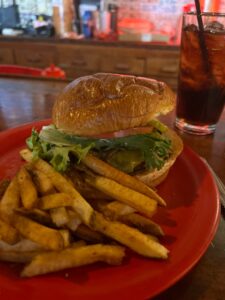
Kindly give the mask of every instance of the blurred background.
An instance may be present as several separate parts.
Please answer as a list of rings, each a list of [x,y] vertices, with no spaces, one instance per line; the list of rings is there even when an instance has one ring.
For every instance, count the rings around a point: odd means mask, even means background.
[[[191,10],[194,5],[194,0],[93,0],[11,0],[0,0],[0,29],[2,35],[9,35],[52,36],[65,37],[77,39],[87,38],[104,39],[113,39],[125,41],[134,41],[151,42],[153,41],[179,43],[179,37],[181,21],[181,15],[183,11]],[[220,11],[224,11],[225,7],[225,0],[206,0],[201,2],[203,10]]]
[[[194,10],[194,0],[65,0],[0,0],[0,76],[49,76],[69,80],[96,72],[108,72],[129,74],[152,77],[166,82],[176,91],[179,60],[180,35],[183,12]],[[203,11],[225,11],[225,0],[201,0],[201,6]]]

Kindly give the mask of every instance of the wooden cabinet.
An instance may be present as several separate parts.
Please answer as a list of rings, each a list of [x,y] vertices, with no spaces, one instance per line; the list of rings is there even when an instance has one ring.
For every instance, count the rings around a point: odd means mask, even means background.
[[[177,80],[179,64],[179,56],[177,52],[173,51],[163,51],[163,54],[159,51],[152,51],[146,61],[146,75],[150,77],[156,78],[156,79],[164,81],[170,85],[171,87],[175,89],[177,84]]]
[[[123,57],[103,57],[101,61],[101,71],[106,72],[117,73],[126,74],[143,75],[144,73],[144,69],[145,63],[144,59],[129,58],[125,57],[121,56]]]
[[[179,64],[179,59],[177,53],[167,51],[163,52],[163,56],[162,57],[162,53],[153,51],[147,59],[147,67],[146,65],[147,70],[146,73],[152,75],[157,75],[170,76],[174,77],[177,76]]]
[[[0,50],[0,64],[13,64],[14,60],[13,53],[13,49],[12,49],[9,47],[5,48],[7,47],[1,47]]]
[[[58,46],[57,49],[57,65],[63,69],[66,73],[67,76],[73,78],[84,75],[89,75],[87,74],[98,72],[100,69],[100,62],[101,58],[98,52],[95,48],[91,47],[64,46]]]
[[[145,71],[145,58],[144,56],[140,57],[139,56],[137,51],[133,51],[133,49],[126,49],[128,48],[122,49],[115,48],[111,47],[110,51],[105,51],[102,56],[101,59],[101,71],[104,72],[118,73],[125,74],[144,75]]]
[[[53,63],[64,70],[68,79],[71,80],[81,76],[88,75],[99,72],[106,72],[126,74],[130,74],[149,77],[164,81],[170,85],[174,89],[176,89],[178,72],[179,58],[179,48],[174,46],[169,46],[120,42],[102,42],[61,40],[57,40],[15,39],[0,38],[0,64],[7,63],[34,67],[45,68],[49,66]]]
[[[48,66],[51,64],[55,63],[55,50],[54,48],[48,49],[48,47],[44,48],[39,46],[34,47],[33,45],[23,49],[25,48],[19,48],[15,49],[15,58],[16,64],[21,65],[32,67],[38,67],[43,68]]]

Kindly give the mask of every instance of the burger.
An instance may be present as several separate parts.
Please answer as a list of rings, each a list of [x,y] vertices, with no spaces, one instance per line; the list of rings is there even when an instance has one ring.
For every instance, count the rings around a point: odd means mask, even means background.
[[[89,152],[122,171],[136,177],[151,187],[158,185],[166,178],[169,170],[184,147],[182,141],[177,134],[159,121],[157,117],[168,113],[175,107],[175,96],[173,92],[165,83],[147,78],[116,74],[98,73],[93,75],[81,77],[72,82],[59,94],[54,105],[52,113],[52,124],[43,127],[39,133],[35,129],[27,142],[28,146],[33,152],[33,157],[40,157],[49,161],[57,171],[70,173],[72,164],[82,165],[82,158]]]

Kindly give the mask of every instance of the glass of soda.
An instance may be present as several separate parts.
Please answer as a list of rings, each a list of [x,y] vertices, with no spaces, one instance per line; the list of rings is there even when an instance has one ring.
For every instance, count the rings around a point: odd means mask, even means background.
[[[180,68],[178,80],[177,106],[176,109],[176,119],[175,124],[177,128],[186,132],[202,135],[214,133],[217,123],[223,110],[225,102],[225,14],[219,13],[202,13],[202,18],[204,30],[199,30],[196,12],[184,13],[183,19],[180,60]]]

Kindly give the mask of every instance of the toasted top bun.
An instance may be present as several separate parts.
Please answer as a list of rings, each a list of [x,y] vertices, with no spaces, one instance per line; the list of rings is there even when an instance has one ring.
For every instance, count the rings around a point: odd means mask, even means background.
[[[65,132],[76,135],[89,136],[121,130],[146,125],[152,119],[156,117],[160,114],[166,114],[174,108],[175,104],[175,95],[165,83],[150,79],[139,77],[124,75],[102,73],[98,73],[91,76],[87,76],[76,79],[68,85],[58,97],[53,108],[52,119],[57,128]]]
[[[168,174],[169,170],[176,160],[176,159],[182,151],[183,149],[183,142],[181,138],[172,130],[168,128],[166,132],[163,134],[165,135],[171,140],[172,144],[172,152],[170,158],[166,161],[164,165],[161,169],[152,171],[152,172],[147,171],[143,171],[136,174],[135,175],[136,177],[147,185],[151,187],[157,186],[158,185],[165,179]]]

